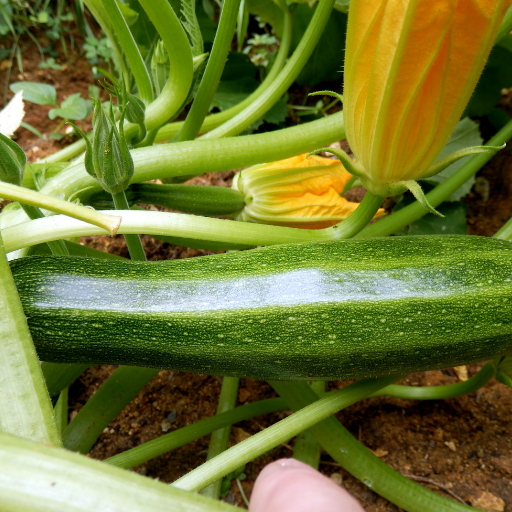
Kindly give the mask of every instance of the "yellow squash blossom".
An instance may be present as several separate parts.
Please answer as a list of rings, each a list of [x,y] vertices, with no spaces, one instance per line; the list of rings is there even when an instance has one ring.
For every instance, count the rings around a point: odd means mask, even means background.
[[[234,177],[233,188],[245,195],[246,207],[237,215],[237,220],[303,228],[318,229],[331,226],[347,218],[357,207],[358,203],[349,202],[340,195],[351,176],[339,161],[319,156],[300,155],[291,158],[267,164],[257,165],[243,170]],[[378,215],[382,215],[385,211],[379,210]]]
[[[342,152],[334,152],[352,173],[359,176],[366,188],[376,195],[384,197],[400,193],[409,188],[428,207],[416,180],[436,174],[461,157],[484,151],[495,151],[500,148],[477,147],[464,149],[435,162],[460,118],[482,72],[501,22],[512,0],[351,0],[347,34],[344,79],[344,116],[347,139],[356,158],[355,164]]]

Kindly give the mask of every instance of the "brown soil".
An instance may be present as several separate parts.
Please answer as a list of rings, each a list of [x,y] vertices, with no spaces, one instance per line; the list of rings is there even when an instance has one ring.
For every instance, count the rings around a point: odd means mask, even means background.
[[[494,380],[477,392],[457,399],[423,402],[384,398],[364,400],[339,413],[337,417],[361,441],[392,467],[436,492],[485,508],[484,501],[493,497],[501,499],[492,510],[512,510],[512,441],[508,434],[512,427],[512,390]],[[162,370],[105,430],[91,452],[92,457],[103,459],[171,431],[214,414],[220,387],[220,378]],[[512,214],[512,156],[508,150],[498,154],[479,174],[479,185],[465,199],[468,204],[468,225],[470,234],[492,236]],[[86,98],[88,84],[94,83],[87,62],[80,56],[71,64],[60,62],[65,66],[61,71],[41,70],[37,67],[38,55],[31,47],[24,52],[24,74],[20,75],[17,69],[12,69],[11,80],[45,81],[58,87],[59,102],[68,94],[79,92]],[[169,483],[204,462],[209,439],[204,438],[143,464],[135,471]],[[348,475],[324,452],[319,470],[341,483],[360,500],[368,512],[396,511],[400,510]],[[107,366],[90,369],[70,387],[70,415],[71,419],[115,368]],[[42,142],[25,130],[20,130],[18,140],[32,161],[57,150],[71,140]],[[150,259],[168,259],[198,256],[206,252],[171,246],[144,236],[144,243]],[[241,483],[249,497],[254,479],[265,464],[277,458],[291,456],[292,439],[246,466],[247,478]],[[452,369],[413,374],[402,382],[413,385],[442,385],[457,382],[458,378]],[[232,434],[233,443],[276,422],[289,413],[283,412],[249,420],[237,425]],[[265,382],[242,379],[237,402],[241,404],[276,395]],[[27,104],[26,121],[48,135],[57,124],[48,120],[46,108]],[[99,248],[127,256],[123,239],[88,237],[85,241]],[[227,500],[243,507],[243,500],[234,482]],[[201,177],[205,183],[224,184],[231,175]],[[468,366],[470,377],[482,364]],[[333,382],[328,385],[335,390],[347,382]]]

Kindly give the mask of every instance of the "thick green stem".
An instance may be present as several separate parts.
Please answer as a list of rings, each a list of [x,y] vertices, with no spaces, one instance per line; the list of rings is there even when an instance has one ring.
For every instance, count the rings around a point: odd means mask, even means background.
[[[450,500],[428,490],[408,479],[388,466],[353,437],[335,418],[331,417],[310,428],[311,432],[333,459],[354,476],[374,491],[408,512],[476,512],[473,508]],[[291,408],[300,412],[310,404],[318,403],[318,397],[307,383],[274,381],[270,383],[288,403]]]
[[[429,203],[434,208],[450,197],[454,192],[470,178],[475,175],[484,164],[489,161],[493,154],[487,153],[483,153],[474,156],[452,175],[425,196]],[[368,226],[356,236],[364,237],[387,236],[394,233],[400,229],[419,219],[428,213],[418,202],[414,202],[395,213],[373,224]],[[486,146],[500,146],[506,143],[512,136],[512,121],[510,121],[493,137],[489,140]]]
[[[62,437],[64,446],[70,450],[76,451],[84,454],[88,453],[97,439],[106,427],[159,371],[154,369],[120,366],[115,371],[82,408],[65,430]]]
[[[0,197],[25,204],[49,210],[56,213],[60,213],[98,226],[105,230],[111,234],[115,234],[121,221],[119,217],[97,212],[91,209],[53,197],[49,197],[43,193],[38,192],[4,182],[0,182]]]
[[[381,377],[383,378],[361,380],[318,400],[310,405],[246,440],[238,444],[174,482],[173,486],[187,490],[199,490],[278,445],[286,441],[338,411],[364,398],[397,379],[399,377]]]
[[[217,138],[237,135],[259,119],[283,96],[305,66],[324,30],[336,0],[320,0],[317,5],[313,16],[298,46],[279,75],[269,87],[254,101],[240,113],[219,127],[203,136],[203,138]]]
[[[239,379],[234,377],[224,377],[218,402],[216,414],[218,415],[234,409],[238,394]],[[206,460],[208,461],[225,451],[228,447],[231,430],[231,426],[229,425],[212,433],[210,441]],[[208,486],[201,491],[202,495],[215,499],[219,499],[221,489],[222,479],[219,479]]]
[[[383,199],[368,192],[359,206],[350,217],[336,226],[319,230],[310,230],[257,224],[162,212],[138,211],[113,211],[123,216],[123,221],[118,233],[127,234],[143,233],[149,235],[163,235],[249,246],[291,243],[319,240],[343,239],[353,237],[371,220]],[[97,228],[73,219],[59,217],[55,223],[55,216],[51,220],[41,219],[3,229],[6,248],[8,252],[54,239],[75,236],[88,236],[102,233]]]
[[[131,259],[137,261],[146,261],[146,256],[140,238],[138,234],[126,234],[124,235],[127,245]],[[124,191],[118,193],[112,194],[112,198],[114,202],[115,207],[119,210],[129,210],[129,205]]]
[[[307,464],[316,469],[319,467],[321,453],[322,449],[320,445],[309,431],[307,429],[296,437],[293,453],[293,458]],[[311,384],[312,389],[320,396],[325,393],[326,383],[325,381],[316,381]]]
[[[234,512],[241,510],[222,502],[208,499],[197,494],[184,492],[163,483],[65,450],[46,446],[10,435],[0,434],[0,502],[3,511],[35,512],[61,512],[65,511],[82,512],[100,511],[119,512],[135,511],[140,512]]]
[[[42,443],[50,443],[57,446],[61,445],[60,437],[53,415],[53,411],[40,366],[13,278],[5,254],[1,234],[0,237],[0,396],[0,432],[13,434]]]
[[[47,243],[48,246],[52,254],[59,255],[69,255],[67,248],[63,240],[55,240]],[[20,204],[24,211],[31,220],[44,217],[44,215],[39,208],[21,203]]]
[[[228,54],[233,36],[240,4],[240,0],[224,0],[215,38],[210,56],[197,93],[191,108],[183,125],[177,135],[173,138],[173,142],[191,140],[195,138],[199,131],[206,115],[221,78],[221,77]]]
[[[224,171],[239,167],[274,161],[304,153],[344,138],[343,114],[341,112],[307,124],[307,130],[303,125],[267,133],[216,140],[203,141],[199,140],[137,149],[131,152],[135,168],[132,183],[147,181],[153,179],[192,175],[204,172]],[[85,201],[87,197],[102,189],[96,180],[86,172],[84,164],[80,162],[70,166],[47,182],[41,191],[45,195],[65,198],[80,197]],[[27,217],[22,213],[10,217],[13,224],[24,222]]]

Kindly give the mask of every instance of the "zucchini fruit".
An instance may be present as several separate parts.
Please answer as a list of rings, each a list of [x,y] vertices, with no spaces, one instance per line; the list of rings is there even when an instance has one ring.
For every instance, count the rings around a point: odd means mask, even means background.
[[[342,379],[399,374],[465,364],[512,352],[512,243],[475,236],[425,236],[346,240],[271,246],[249,251],[173,261],[153,262],[114,261],[62,256],[32,256],[10,263],[40,359],[52,362],[137,365],[212,374],[270,379],[292,379],[303,380]]]

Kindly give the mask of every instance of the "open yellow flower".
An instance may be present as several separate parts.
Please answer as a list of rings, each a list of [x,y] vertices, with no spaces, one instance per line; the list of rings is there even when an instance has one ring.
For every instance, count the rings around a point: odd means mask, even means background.
[[[232,187],[245,195],[246,207],[237,215],[237,220],[285,226],[318,229],[331,226],[347,218],[357,207],[358,203],[349,202],[340,195],[351,176],[339,161],[323,157],[301,155],[268,164],[257,165],[246,169],[235,175]],[[385,210],[379,210],[378,215],[382,215]]]
[[[344,85],[344,116],[347,139],[356,158],[356,164],[347,169],[359,176],[367,189],[379,196],[395,195],[408,188],[421,195],[421,190],[415,181],[436,174],[460,157],[490,149],[480,147],[462,150],[440,161],[435,161],[456,125],[475,87],[492,47],[498,29],[511,0],[351,0],[347,34]],[[341,156],[343,163],[347,164],[345,156]]]

